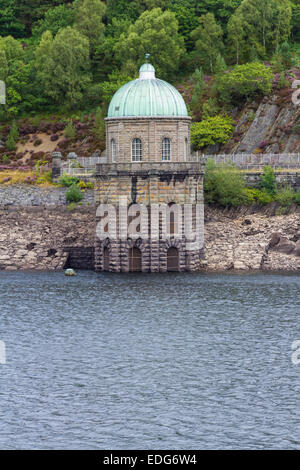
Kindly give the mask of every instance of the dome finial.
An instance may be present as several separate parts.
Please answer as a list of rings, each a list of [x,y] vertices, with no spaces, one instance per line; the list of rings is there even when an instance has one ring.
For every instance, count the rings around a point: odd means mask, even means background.
[[[149,53],[145,53],[146,63],[141,66],[139,72],[140,72],[139,77],[141,79],[155,79],[155,70],[153,66],[148,62],[150,55]]]

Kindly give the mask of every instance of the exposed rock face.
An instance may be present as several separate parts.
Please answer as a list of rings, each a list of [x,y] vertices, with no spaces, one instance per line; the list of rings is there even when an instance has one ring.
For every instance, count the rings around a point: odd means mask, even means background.
[[[226,152],[231,153],[256,153],[260,152],[269,153],[300,153],[300,133],[293,133],[293,128],[300,123],[299,106],[294,105],[292,101],[292,89],[282,90],[279,95],[274,95],[268,98],[264,98],[259,105],[252,103],[243,110],[238,120],[232,141],[227,144],[225,148]],[[251,120],[250,115],[255,117]]]
[[[206,213],[207,221],[205,227],[205,258],[201,263],[201,269],[212,271],[239,270],[279,270],[294,271],[300,269],[300,215],[296,213],[288,215],[274,216],[260,213],[244,216],[239,216],[235,218],[230,215],[226,216],[224,212],[207,209]]]
[[[65,207],[58,206],[52,209],[40,207],[32,208],[26,208],[0,209],[0,270],[24,270],[28,269],[39,270],[59,270],[67,267],[69,256],[73,262],[73,267],[80,267],[93,268],[92,262],[93,258],[95,211],[94,207],[81,207],[71,212]],[[79,263],[83,259],[85,266]]]

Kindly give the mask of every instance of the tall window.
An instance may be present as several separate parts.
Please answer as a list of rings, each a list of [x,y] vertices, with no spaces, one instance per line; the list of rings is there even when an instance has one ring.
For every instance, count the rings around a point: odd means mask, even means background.
[[[114,139],[112,139],[111,142],[111,154],[112,162],[115,162],[116,160],[116,143]]]
[[[171,140],[168,138],[163,138],[162,143],[162,159],[163,161],[167,161],[171,160]]]
[[[142,161],[142,144],[141,139],[137,138],[135,138],[132,142],[132,160],[133,162]]]

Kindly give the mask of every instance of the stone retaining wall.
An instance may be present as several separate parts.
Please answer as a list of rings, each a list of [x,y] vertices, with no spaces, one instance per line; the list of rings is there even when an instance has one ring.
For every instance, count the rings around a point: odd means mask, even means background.
[[[0,185],[0,206],[21,206],[25,207],[30,206],[37,206],[66,205],[66,199],[65,194],[68,188],[51,187],[45,188],[34,186],[21,184],[19,185]],[[83,194],[82,205],[92,205],[94,202],[94,190],[86,190]]]

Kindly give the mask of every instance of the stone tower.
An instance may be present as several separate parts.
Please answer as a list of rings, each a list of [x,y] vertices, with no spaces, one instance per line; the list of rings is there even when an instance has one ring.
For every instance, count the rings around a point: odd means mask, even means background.
[[[95,243],[95,267],[97,271],[107,271],[126,272],[131,271],[154,272],[179,271],[196,271],[204,249],[203,234],[204,225],[203,202],[203,168],[201,162],[191,161],[190,146],[190,120],[183,98],[173,86],[162,80],[156,78],[154,66],[146,62],[140,69],[139,78],[126,84],[117,91],[111,100],[106,121],[106,143],[107,163],[97,165],[95,193],[95,201],[98,205],[97,218],[97,233]]]

